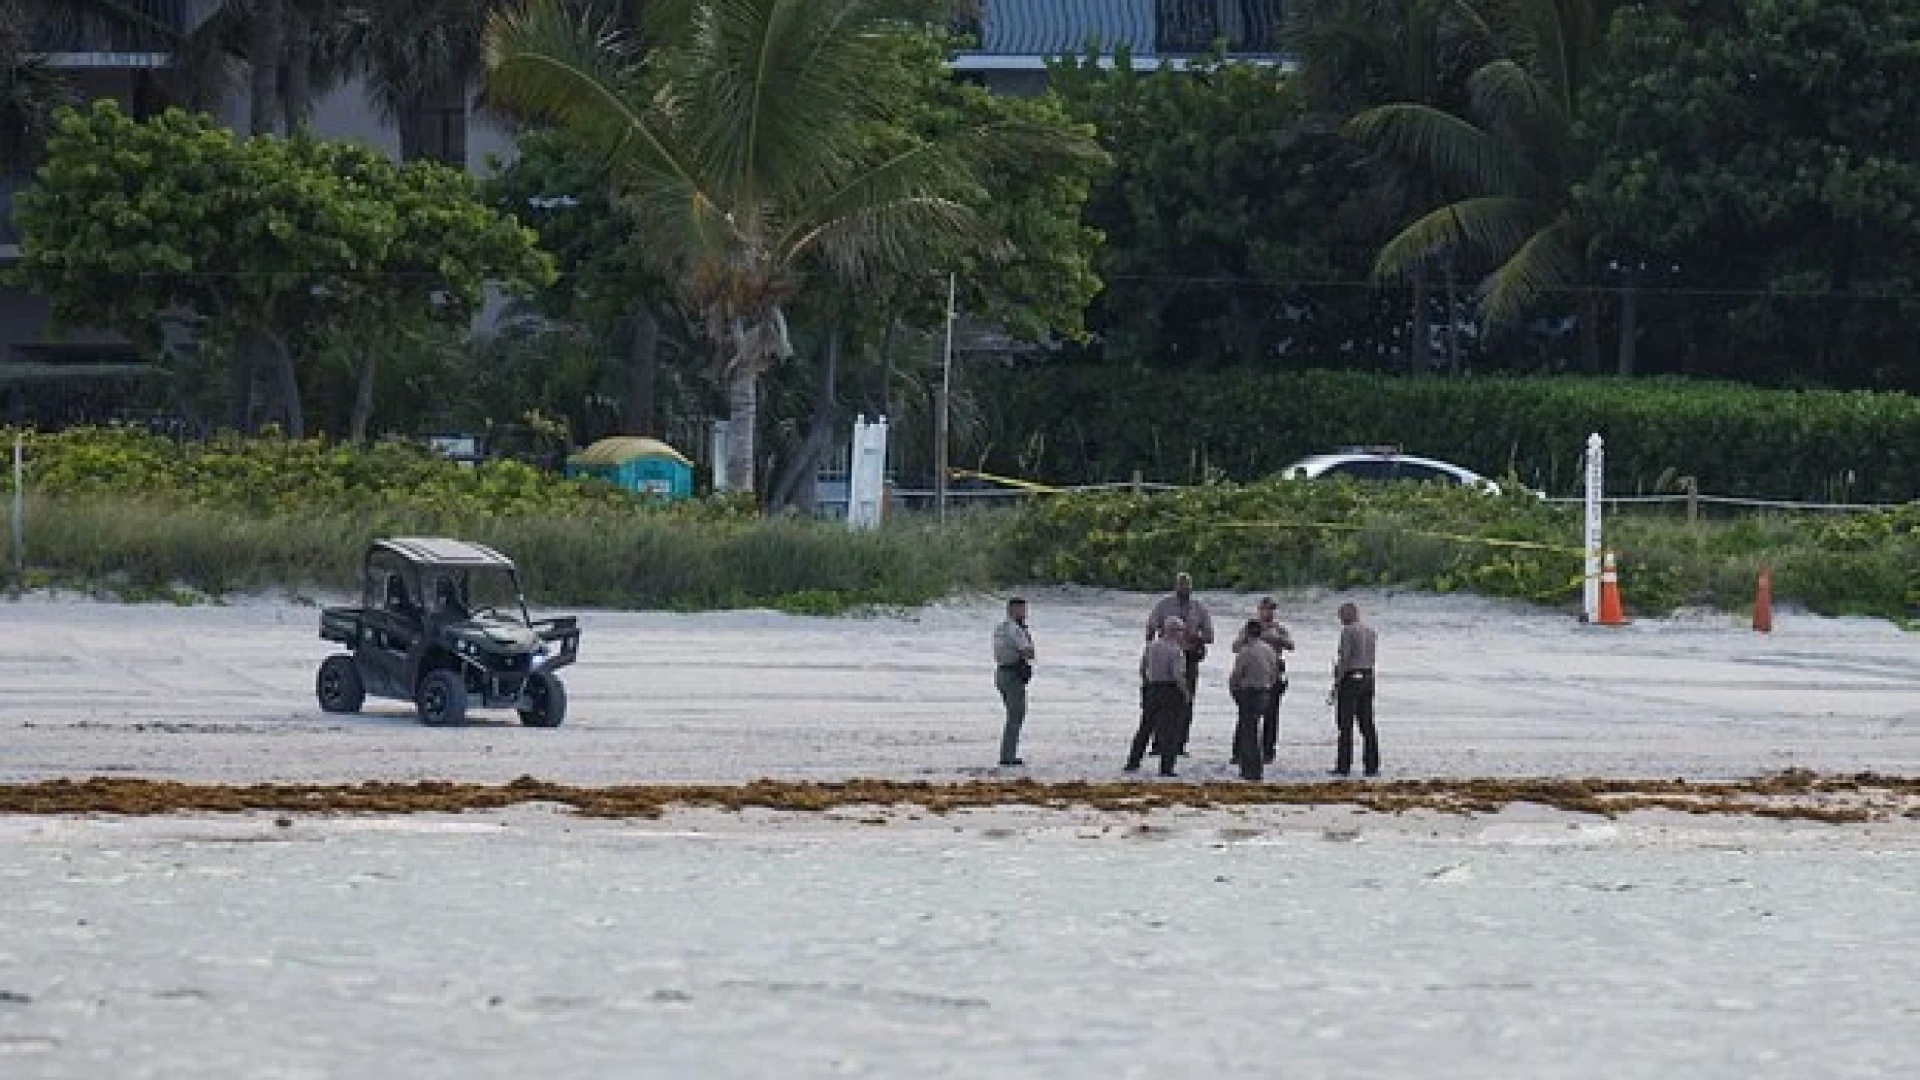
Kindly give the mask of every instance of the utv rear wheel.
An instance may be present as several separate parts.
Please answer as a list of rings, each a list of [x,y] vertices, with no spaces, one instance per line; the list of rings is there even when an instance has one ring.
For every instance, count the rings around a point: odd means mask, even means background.
[[[416,704],[420,720],[425,724],[435,726],[459,725],[465,722],[467,706],[467,692],[461,672],[441,667],[429,672],[422,680],[417,691]]]
[[[316,679],[316,694],[321,708],[328,713],[354,713],[360,711],[365,699],[364,687],[353,658],[346,655],[336,655],[326,659],[320,667]]]
[[[524,691],[525,707],[518,710],[523,725],[550,728],[559,726],[565,718],[567,707],[567,697],[564,685],[556,676],[543,672],[530,675]]]

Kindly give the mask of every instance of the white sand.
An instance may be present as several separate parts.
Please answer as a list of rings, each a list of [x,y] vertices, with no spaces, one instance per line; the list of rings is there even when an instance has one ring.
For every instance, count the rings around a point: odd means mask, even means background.
[[[423,729],[400,702],[371,702],[364,716],[325,716],[313,702],[313,674],[330,647],[316,637],[317,610],[273,601],[185,608],[32,600],[0,606],[0,781],[117,773],[219,781],[450,778],[502,781],[525,774],[563,782],[742,781],[759,777],[955,779],[994,773],[1000,719],[987,642],[999,610],[990,600],[943,605],[897,617],[822,619],[753,612],[688,615],[600,613],[584,616],[583,661],[567,673],[573,713],[563,729],[536,732],[495,711],[465,729]],[[1622,629],[1586,628],[1559,614],[1462,598],[1358,596],[1381,636],[1379,715],[1389,777],[1532,775],[1728,778],[1784,770],[1920,772],[1920,638],[1882,622],[1782,615],[1770,637],[1722,615],[1646,620]],[[1041,655],[1022,754],[1038,779],[1114,777],[1137,718],[1137,658],[1149,596],[1036,594],[1032,619]],[[1280,780],[1320,777],[1333,761],[1331,715],[1324,702],[1339,596],[1285,597],[1282,614],[1300,643],[1284,715]],[[1232,720],[1223,644],[1205,664],[1190,777],[1224,778]],[[1252,598],[1210,596],[1223,637]]]
[[[1381,816],[1337,806],[1126,815],[1010,809],[937,817],[911,809],[796,815],[680,811],[661,821],[591,822],[532,807],[459,817],[0,818],[0,1076],[8,1080],[254,1080],[929,1077],[1727,1078],[1908,1076],[1920,1044],[1920,820],[1837,826],[1639,814],[1615,823],[1516,806],[1492,817]],[[535,732],[498,716],[462,730],[422,729],[395,703],[360,717],[324,717],[312,701],[317,611],[274,602],[184,609],[38,600],[0,605],[0,780],[117,774],[214,780],[518,777],[584,782],[871,776],[948,779],[990,774],[999,725],[986,650],[994,604],[952,604],[897,618],[804,620],[762,613],[589,616],[567,727]],[[1769,638],[1719,616],[1649,621],[1621,630],[1588,629],[1552,615],[1462,599],[1360,597],[1381,632],[1381,713],[1389,776],[1577,775],[1735,777],[1784,769],[1920,771],[1920,640],[1880,623],[1783,616]],[[1041,779],[1113,776],[1135,719],[1134,663],[1147,597],[1036,595],[1040,666],[1024,753]],[[1290,598],[1284,613],[1300,641],[1280,778],[1317,777],[1332,758],[1323,687],[1337,597]],[[1207,665],[1191,775],[1222,778],[1229,720],[1223,651]],[[1217,598],[1224,630],[1246,598]]]
[[[1005,810],[864,826],[856,817],[678,814],[659,822],[591,823],[530,810],[457,818],[311,819],[0,820],[0,1074],[12,1080],[407,1077],[411,1080],[830,1077],[1402,1077],[1740,1080],[1909,1076],[1920,1048],[1920,823],[1839,827],[1643,816],[1612,823],[1516,809],[1487,819],[1387,818],[1329,809],[1156,814],[1144,833],[1137,817]]]

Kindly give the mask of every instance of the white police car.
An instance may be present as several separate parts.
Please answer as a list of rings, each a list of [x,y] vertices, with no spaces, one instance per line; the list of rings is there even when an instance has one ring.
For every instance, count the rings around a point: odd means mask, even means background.
[[[1498,484],[1464,467],[1433,459],[1403,453],[1397,446],[1345,447],[1338,451],[1306,457],[1282,469],[1282,477],[1309,479],[1344,477],[1362,481],[1399,481],[1432,482],[1474,487],[1495,495],[1502,493]]]

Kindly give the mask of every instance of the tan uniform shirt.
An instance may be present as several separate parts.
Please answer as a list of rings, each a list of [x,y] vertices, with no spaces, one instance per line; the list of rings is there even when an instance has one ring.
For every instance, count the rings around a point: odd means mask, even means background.
[[[1191,597],[1183,604],[1177,595],[1168,595],[1156,604],[1147,621],[1146,631],[1149,641],[1156,637],[1164,621],[1170,617],[1179,617],[1185,625],[1184,640],[1180,643],[1183,648],[1192,649],[1214,641],[1214,630],[1208,610],[1203,603],[1196,598]]]
[[[1147,683],[1166,683],[1184,686],[1186,663],[1183,651],[1169,639],[1160,638],[1148,643],[1143,652],[1140,668],[1143,681]]]
[[[1278,682],[1279,668],[1279,656],[1265,640],[1255,639],[1240,647],[1237,651],[1229,682],[1232,687],[1268,689]]]
[[[996,628],[993,638],[993,652],[996,665],[1008,666],[1035,659],[1035,650],[1029,630],[1009,618]]]
[[[1335,678],[1343,678],[1350,672],[1358,670],[1371,670],[1375,667],[1377,635],[1375,631],[1363,623],[1357,622],[1343,626],[1338,646],[1335,667]]]
[[[1261,639],[1278,653],[1295,649],[1295,644],[1288,631],[1283,625],[1276,622],[1263,623]],[[1247,639],[1244,629],[1236,638],[1232,648],[1236,653],[1244,647]]]

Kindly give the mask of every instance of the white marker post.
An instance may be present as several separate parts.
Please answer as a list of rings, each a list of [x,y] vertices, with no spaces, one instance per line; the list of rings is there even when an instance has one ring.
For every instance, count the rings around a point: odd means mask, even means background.
[[[724,420],[716,420],[711,423],[710,433],[709,452],[712,475],[712,489],[715,494],[724,493],[730,489],[728,481],[728,456],[730,444],[731,422]]]
[[[1583,616],[1583,622],[1598,623],[1601,587],[1602,555],[1602,519],[1604,483],[1604,448],[1602,436],[1595,432],[1588,437],[1586,448]]]
[[[877,529],[882,524],[888,432],[888,422],[883,416],[869,423],[863,415],[856,417],[848,473],[848,507],[847,518],[850,529]]]
[[[13,450],[13,478],[12,543],[16,575],[15,589],[24,589],[25,582],[24,537],[25,516],[24,505],[24,460],[23,435],[16,431]]]

